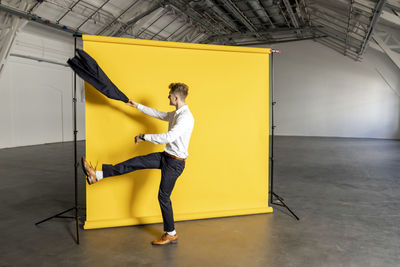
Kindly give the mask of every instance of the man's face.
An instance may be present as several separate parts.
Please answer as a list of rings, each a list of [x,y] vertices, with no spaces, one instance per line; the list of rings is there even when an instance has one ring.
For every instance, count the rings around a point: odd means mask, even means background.
[[[170,105],[176,105],[178,100],[178,96],[170,92],[168,97],[170,101]]]

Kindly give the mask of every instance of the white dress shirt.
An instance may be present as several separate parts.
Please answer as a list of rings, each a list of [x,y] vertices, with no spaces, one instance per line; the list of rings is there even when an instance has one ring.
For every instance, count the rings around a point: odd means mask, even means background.
[[[182,158],[188,158],[188,148],[191,135],[194,125],[194,118],[187,105],[185,105],[174,111],[165,113],[149,107],[143,106],[145,105],[138,104],[137,109],[142,112],[148,115],[165,121],[169,121],[168,132],[159,134],[145,134],[144,139],[155,144],[166,144],[164,151],[177,157]]]

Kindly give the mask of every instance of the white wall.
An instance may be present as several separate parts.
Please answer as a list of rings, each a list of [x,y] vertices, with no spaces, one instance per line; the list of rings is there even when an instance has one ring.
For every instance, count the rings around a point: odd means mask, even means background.
[[[10,56],[0,77],[0,148],[21,146],[73,140],[73,104],[72,100],[73,86],[73,72],[69,67],[12,56]],[[73,56],[74,49],[72,36],[51,29],[47,27],[28,24],[18,36],[12,48],[11,53],[41,58],[66,64],[67,59]],[[84,104],[83,81],[78,78],[77,87],[77,116],[78,140],[85,139]]]
[[[385,54],[373,49],[368,48],[362,62],[357,62],[338,53],[314,41],[304,41],[273,45],[272,47],[281,50],[281,54],[274,56],[275,66],[275,98],[277,102],[275,113],[276,135],[323,136],[369,138],[400,139],[400,71]]]

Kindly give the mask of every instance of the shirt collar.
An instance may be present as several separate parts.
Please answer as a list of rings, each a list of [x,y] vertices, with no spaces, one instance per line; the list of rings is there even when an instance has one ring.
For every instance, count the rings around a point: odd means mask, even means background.
[[[176,110],[175,113],[178,114],[182,112],[184,110],[188,109],[188,105],[186,103],[185,105]]]

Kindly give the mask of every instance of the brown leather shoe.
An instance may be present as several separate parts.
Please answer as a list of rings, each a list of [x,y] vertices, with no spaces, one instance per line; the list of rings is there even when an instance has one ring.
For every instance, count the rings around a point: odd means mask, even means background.
[[[177,243],[178,237],[178,235],[171,236],[166,233],[162,235],[160,239],[152,241],[152,245],[165,245],[171,243]]]
[[[87,178],[87,182],[91,185],[94,183],[98,181],[96,175],[96,170],[92,168],[86,160],[85,157],[82,157],[81,160],[81,164],[84,172]]]

